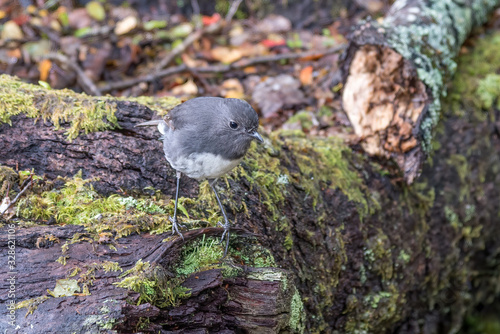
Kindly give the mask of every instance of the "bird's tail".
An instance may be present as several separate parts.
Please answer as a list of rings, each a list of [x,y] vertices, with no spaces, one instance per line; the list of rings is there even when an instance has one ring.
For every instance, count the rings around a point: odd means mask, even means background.
[[[153,120],[137,124],[135,127],[146,126],[150,126],[157,125],[159,132],[164,135],[166,134],[168,130],[168,126],[166,122],[164,120],[160,119],[158,120]]]

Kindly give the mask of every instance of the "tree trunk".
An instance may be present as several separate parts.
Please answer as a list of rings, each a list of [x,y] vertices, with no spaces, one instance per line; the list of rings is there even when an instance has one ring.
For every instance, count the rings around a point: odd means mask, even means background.
[[[349,38],[351,42],[344,61],[345,83],[343,94],[343,105],[356,133],[362,140],[363,149],[371,155],[393,158],[400,168],[406,181],[410,184],[418,176],[423,163],[431,151],[432,132],[439,120],[441,111],[440,98],[446,95],[445,85],[455,72],[456,68],[455,59],[463,43],[473,28],[484,23],[492,9],[500,4],[498,0],[438,1],[416,0],[396,0],[381,24],[374,21],[360,24]]]

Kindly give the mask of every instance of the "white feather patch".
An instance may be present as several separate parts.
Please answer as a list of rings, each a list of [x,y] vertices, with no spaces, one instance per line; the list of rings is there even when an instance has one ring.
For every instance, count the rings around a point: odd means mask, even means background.
[[[193,153],[186,157],[181,157],[172,162],[167,158],[172,167],[176,170],[181,172],[191,178],[198,179],[215,179],[227,173],[239,164],[242,159],[231,160],[225,159],[219,155],[215,155],[210,153]]]

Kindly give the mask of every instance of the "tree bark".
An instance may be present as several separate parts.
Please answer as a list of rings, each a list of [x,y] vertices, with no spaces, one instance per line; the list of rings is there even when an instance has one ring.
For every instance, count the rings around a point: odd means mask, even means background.
[[[500,4],[497,0],[474,0],[458,2],[454,1],[398,0],[393,5],[381,24],[375,21],[365,22],[358,26],[349,37],[350,45],[345,55],[344,68],[345,77],[343,95],[343,105],[357,135],[361,138],[363,148],[368,154],[394,159],[403,173],[406,181],[410,184],[418,176],[423,163],[431,151],[432,132],[439,120],[441,111],[440,98],[446,95],[446,82],[454,75],[456,68],[455,59],[463,43],[473,28],[484,23],[490,11]]]

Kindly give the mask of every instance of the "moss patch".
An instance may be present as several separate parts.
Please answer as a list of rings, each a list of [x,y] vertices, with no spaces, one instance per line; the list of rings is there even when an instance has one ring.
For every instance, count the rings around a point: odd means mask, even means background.
[[[141,294],[136,304],[148,303],[162,308],[172,306],[178,306],[181,300],[190,296],[189,289],[181,286],[182,278],[170,278],[162,267],[159,266],[152,268],[149,262],[145,262],[138,260],[134,267],[120,275],[122,281],[114,283],[116,286],[132,290]]]
[[[62,121],[70,124],[65,133],[70,141],[78,136],[81,131],[87,133],[111,129],[119,127],[115,114],[116,108],[116,103],[119,99],[108,96],[94,97],[76,93],[68,89],[56,90],[47,89],[41,86],[25,83],[17,78],[6,75],[0,75],[0,122],[11,124],[10,117],[20,114],[24,114],[32,119],[52,122],[56,130],[60,129]],[[164,114],[180,102],[178,99],[172,98],[157,99],[145,97],[135,98],[136,99],[127,98],[126,101],[136,101],[149,107],[160,114]]]

